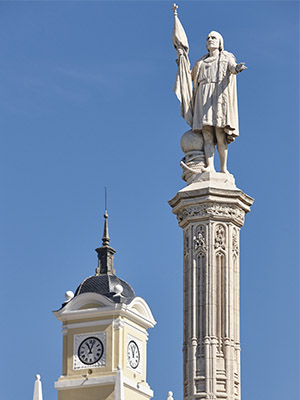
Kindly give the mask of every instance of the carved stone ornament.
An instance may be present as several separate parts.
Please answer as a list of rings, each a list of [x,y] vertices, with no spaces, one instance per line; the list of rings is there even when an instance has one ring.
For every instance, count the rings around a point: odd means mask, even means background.
[[[236,228],[233,229],[232,240],[232,251],[234,255],[238,255],[239,253],[238,237],[238,233]]]
[[[245,211],[235,205],[231,206],[221,204],[211,203],[206,204],[191,206],[186,207],[180,211],[177,215],[177,220],[180,225],[186,218],[199,217],[207,218],[214,217],[223,217],[230,220],[236,222],[241,227],[244,223],[245,215]]]
[[[188,255],[189,245],[189,238],[188,233],[187,231],[184,235],[184,257]]]
[[[196,230],[196,233],[194,237],[194,249],[195,251],[199,250],[205,252],[207,247],[206,246],[206,237],[205,226],[203,225],[199,225]]]
[[[221,249],[225,250],[226,238],[225,232],[225,228],[223,225],[219,224],[216,226],[215,233],[215,238],[214,245],[215,249]]]

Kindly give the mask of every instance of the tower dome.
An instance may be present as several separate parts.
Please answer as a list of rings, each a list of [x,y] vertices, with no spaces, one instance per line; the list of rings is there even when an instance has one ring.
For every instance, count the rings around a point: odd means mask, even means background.
[[[110,245],[110,240],[108,228],[108,214],[105,208],[104,219],[104,231],[102,239],[102,246],[96,249],[98,256],[98,265],[96,269],[96,273],[94,276],[90,276],[84,279],[77,288],[74,295],[64,303],[62,305],[62,309],[73,298],[85,293],[96,293],[104,296],[110,299],[116,303],[130,303],[136,296],[132,287],[125,281],[116,276],[114,266],[114,255],[116,251]]]
[[[105,296],[111,299],[117,303],[126,303],[131,301],[135,297],[135,293],[132,287],[125,281],[119,278],[115,275],[102,274],[100,275],[90,276],[83,281],[78,287],[75,293],[74,297],[79,295],[83,293],[97,293]]]

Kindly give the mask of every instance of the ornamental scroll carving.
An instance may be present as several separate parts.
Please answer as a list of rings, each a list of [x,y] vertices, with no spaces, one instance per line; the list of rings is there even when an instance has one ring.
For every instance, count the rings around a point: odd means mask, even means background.
[[[180,225],[185,218],[198,217],[208,218],[212,217],[220,217],[235,221],[238,225],[242,226],[244,223],[245,215],[245,211],[238,207],[234,205],[230,206],[221,204],[211,203],[200,205],[194,206],[190,206],[186,207],[177,214],[177,219]]]
[[[196,229],[195,235],[194,238],[194,250],[196,251],[201,250],[199,251],[205,252],[207,248],[206,243],[206,233],[205,226],[203,225],[199,225]]]
[[[219,224],[217,224],[215,230],[215,236],[214,245],[215,249],[221,249],[225,250],[226,241],[225,228],[223,225]]]
[[[238,256],[239,252],[238,236],[238,232],[236,228],[233,229],[232,238],[232,249],[233,255],[234,255]]]

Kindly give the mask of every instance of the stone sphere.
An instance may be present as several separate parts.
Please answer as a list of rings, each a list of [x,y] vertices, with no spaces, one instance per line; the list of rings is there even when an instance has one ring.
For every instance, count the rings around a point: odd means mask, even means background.
[[[71,291],[66,291],[65,293],[65,297],[67,301],[71,300],[74,296],[74,293]]]
[[[123,292],[123,288],[122,285],[118,284],[116,285],[115,285],[114,289],[116,294],[121,294]]]
[[[187,153],[193,151],[203,151],[203,147],[204,143],[203,137],[201,133],[197,133],[192,131],[193,130],[188,130],[190,131],[185,132],[182,137],[181,140],[181,148],[184,153]]]

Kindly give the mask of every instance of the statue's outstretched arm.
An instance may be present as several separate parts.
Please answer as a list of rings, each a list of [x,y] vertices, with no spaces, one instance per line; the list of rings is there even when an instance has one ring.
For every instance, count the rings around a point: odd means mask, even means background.
[[[244,62],[241,63],[237,64],[235,68],[235,69],[237,73],[241,72],[246,69],[248,68],[246,67]]]
[[[229,62],[229,67],[230,71],[232,74],[236,74],[241,72],[246,69],[247,69],[244,62],[238,64],[237,65],[236,60],[233,54],[232,53]]]

